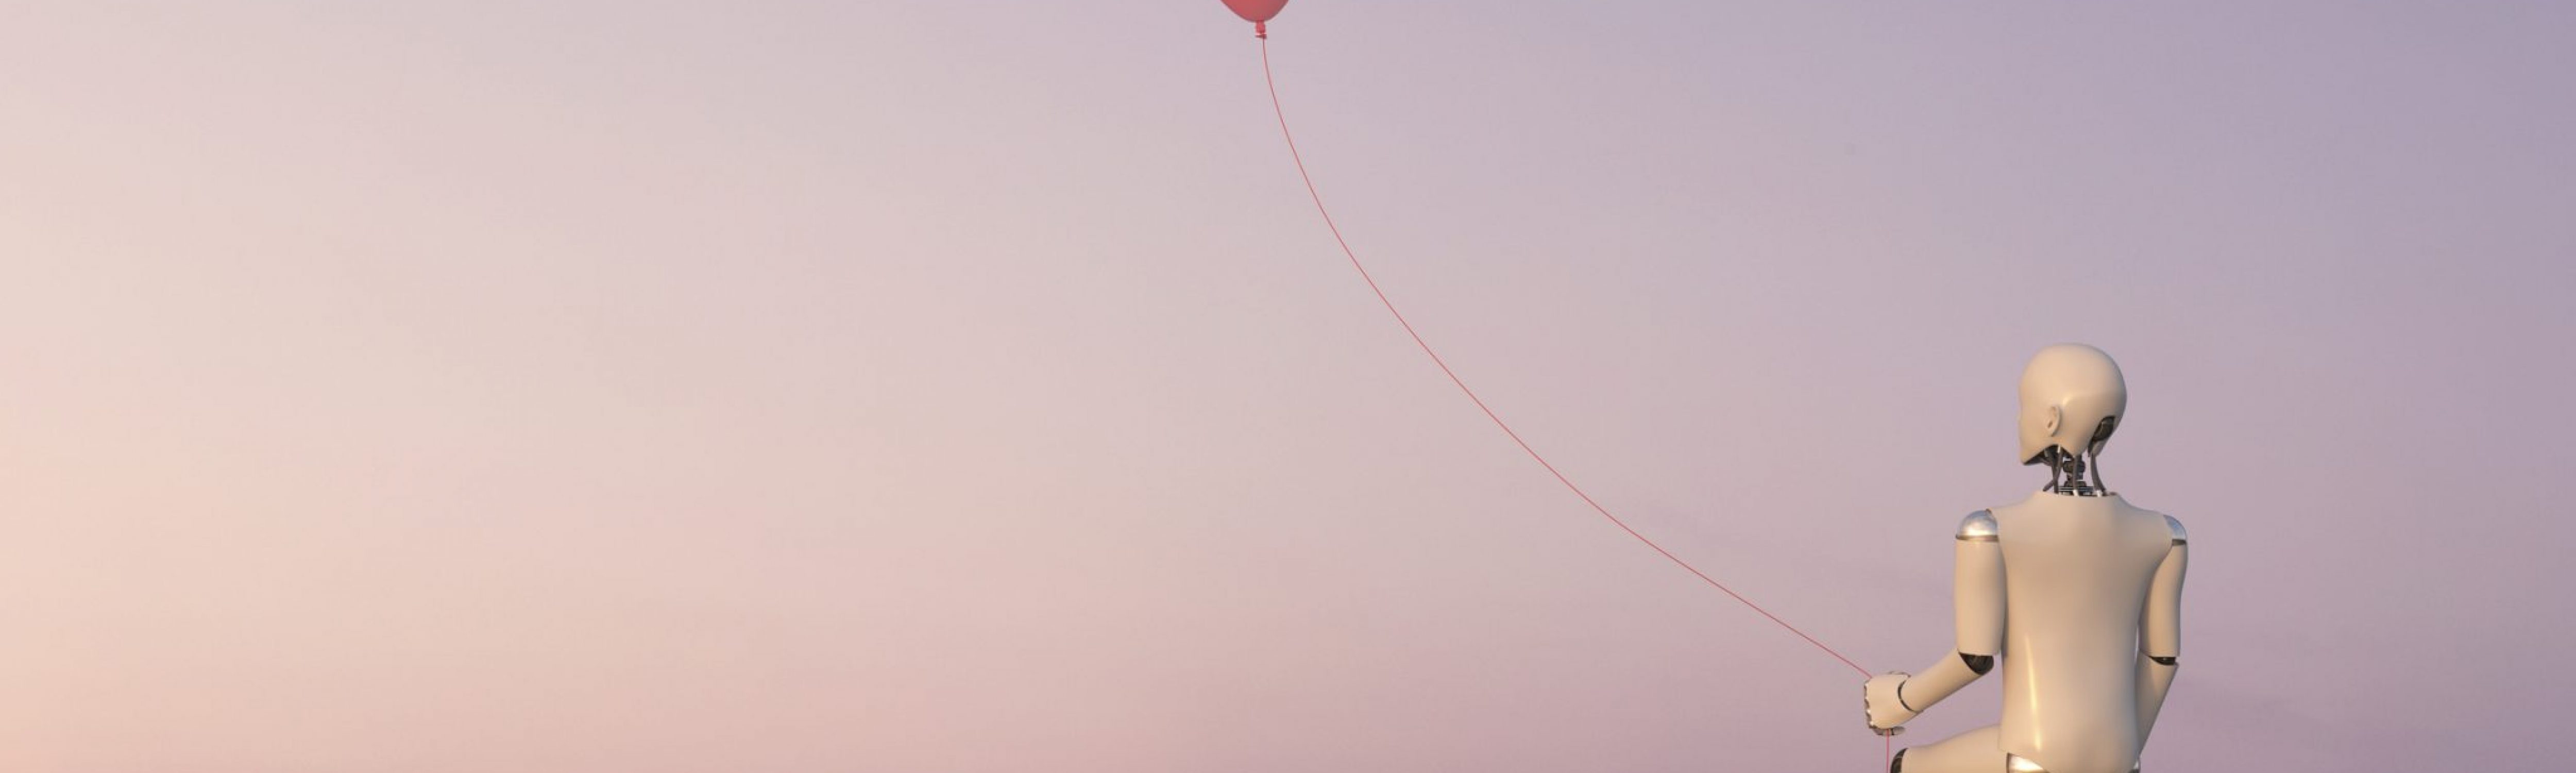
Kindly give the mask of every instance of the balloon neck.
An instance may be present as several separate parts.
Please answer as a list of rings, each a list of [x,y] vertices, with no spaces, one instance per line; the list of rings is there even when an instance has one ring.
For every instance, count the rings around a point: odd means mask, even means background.
[[[1256,38],[1262,39],[1266,40],[1267,36],[1266,27],[1266,22],[1256,21],[1255,24]]]

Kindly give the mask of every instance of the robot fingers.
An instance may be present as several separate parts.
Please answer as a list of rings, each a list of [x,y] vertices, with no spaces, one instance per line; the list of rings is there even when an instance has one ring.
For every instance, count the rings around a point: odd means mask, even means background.
[[[1903,686],[1911,675],[1901,672],[1890,672],[1870,678],[1863,686],[1866,725],[1874,732],[1883,736],[1893,736],[1902,732],[1901,725],[1918,715],[1919,711],[1907,704],[1903,695]]]

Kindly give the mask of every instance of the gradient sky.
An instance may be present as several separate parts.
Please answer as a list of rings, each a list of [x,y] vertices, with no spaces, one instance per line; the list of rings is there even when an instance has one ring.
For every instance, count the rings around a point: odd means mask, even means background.
[[[1313,216],[1274,129],[1250,32],[1215,2],[524,3],[35,2],[0,11],[0,769],[91,773],[1575,771],[1870,771],[1881,750],[1861,727],[1855,675],[1669,566],[1582,508],[1457,395],[1374,304]],[[2017,369],[2045,343],[2088,341],[2124,364],[2134,396],[2104,477],[2136,503],[2180,516],[2194,533],[2185,666],[2146,761],[2166,772],[2562,769],[2567,667],[2571,349],[2576,342],[2576,11],[2562,3],[1295,2],[1271,27],[1283,98],[1342,227],[1429,338],[1523,434],[1636,526],[1874,670],[1919,669],[1946,652],[1949,533],[1964,512],[2018,499],[2043,479],[2011,458]],[[1997,687],[1982,683],[1915,724],[1915,743],[1994,721]]]

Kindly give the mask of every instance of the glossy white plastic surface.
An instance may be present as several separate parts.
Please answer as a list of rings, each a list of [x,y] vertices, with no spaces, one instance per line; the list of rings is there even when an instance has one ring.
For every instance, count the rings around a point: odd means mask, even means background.
[[[2003,715],[2001,723],[1907,750],[1901,762],[1905,773],[1994,773],[2012,765],[2058,773],[2122,773],[2133,769],[2176,673],[2181,652],[2180,602],[2188,554],[2188,538],[2179,520],[2132,505],[2120,496],[2039,492],[2022,501],[1972,514],[1963,521],[1954,541],[1952,650],[1918,674],[1875,677],[1863,688],[1872,728],[1895,728],[1981,676],[1970,664],[1985,656],[2003,679]],[[2115,364],[2093,347],[2069,344],[2043,349],[2023,378],[2022,440],[2025,459],[2053,446],[2074,452],[2098,452],[2092,433],[2104,418],[2117,419],[2126,406],[2125,384]]]
[[[2067,343],[2048,346],[2035,355],[2020,380],[2020,450],[2017,462],[2026,463],[2052,445],[2077,456],[2100,448],[2089,441],[2102,419],[2124,415],[2127,399],[2124,376],[2114,361],[2103,351],[2085,344]]]

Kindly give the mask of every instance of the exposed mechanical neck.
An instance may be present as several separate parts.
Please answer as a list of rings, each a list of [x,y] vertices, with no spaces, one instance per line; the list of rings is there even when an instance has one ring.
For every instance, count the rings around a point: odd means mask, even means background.
[[[2053,445],[2037,456],[2034,463],[2048,464],[2051,471],[2050,481],[2041,491],[2048,493],[2089,497],[2108,496],[2112,494],[2102,483],[2099,474],[2097,453],[2088,460],[2085,456],[2068,453]]]

